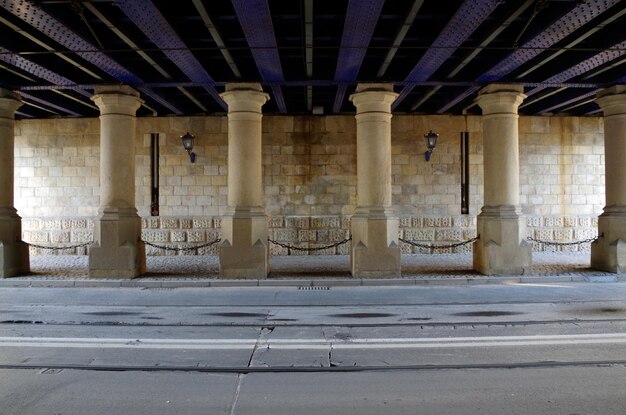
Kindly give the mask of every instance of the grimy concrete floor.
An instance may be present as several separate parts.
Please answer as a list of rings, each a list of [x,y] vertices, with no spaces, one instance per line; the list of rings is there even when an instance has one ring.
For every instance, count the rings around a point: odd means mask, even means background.
[[[1,415],[86,414],[150,414],[303,415],[336,414],[357,415],[404,414],[621,414],[626,413],[626,282],[585,282],[430,285],[341,286],[273,286],[223,287],[102,286],[0,287],[0,411]]]

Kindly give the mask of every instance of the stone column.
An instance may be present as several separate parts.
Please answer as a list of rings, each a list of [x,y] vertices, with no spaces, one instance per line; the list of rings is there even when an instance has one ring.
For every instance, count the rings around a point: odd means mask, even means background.
[[[626,85],[617,85],[601,91],[598,95],[597,102],[604,112],[605,178],[606,204],[598,221],[598,235],[603,236],[591,245],[591,268],[617,273],[626,272],[626,129]]]
[[[512,274],[521,274],[530,272],[532,262],[531,253],[532,246],[526,240],[526,222],[521,213],[519,193],[519,157],[518,108],[525,97],[522,85],[491,84],[481,90],[476,100],[483,113],[484,205],[477,219],[477,232],[480,238],[473,246],[473,269],[485,275]]]
[[[21,227],[21,220],[14,206],[14,120],[15,112],[22,104],[18,95],[8,90],[0,88],[0,189],[0,246],[0,278],[22,275],[29,272],[29,253],[28,246],[22,242]]]
[[[89,276],[99,278],[132,278],[146,272],[145,246],[141,239],[141,222],[135,206],[135,157],[136,113],[142,102],[137,91],[127,86],[98,86],[92,99],[100,110],[100,204],[99,215],[95,222],[94,243],[89,252]]]
[[[222,220],[222,244],[220,248],[220,268],[222,276],[226,278],[266,278],[269,272],[268,226],[263,204],[262,169],[262,115],[261,108],[269,98],[268,94],[264,93],[260,84],[252,83],[233,83],[226,85],[226,90],[221,96],[228,106],[228,209]]]
[[[350,101],[356,106],[357,138],[357,207],[351,221],[352,246],[350,260],[352,277],[387,277],[400,275],[400,257],[401,253],[398,242],[399,220],[392,208],[391,173],[391,105],[399,94],[393,93],[393,84],[358,84],[355,94],[350,96]]]

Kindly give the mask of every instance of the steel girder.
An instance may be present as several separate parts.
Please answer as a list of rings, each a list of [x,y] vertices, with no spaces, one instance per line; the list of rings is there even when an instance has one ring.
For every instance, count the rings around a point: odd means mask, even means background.
[[[42,99],[36,97],[22,91],[20,91],[20,95],[24,98],[47,106],[69,114],[75,116],[81,116],[81,114],[75,112],[67,109],[58,105]]]
[[[138,28],[157,46],[162,49],[164,54],[193,82],[208,84],[214,84],[214,80],[187,47],[164,17],[155,6],[151,0],[118,0],[117,5]],[[222,108],[227,109],[227,105],[222,99],[216,89],[212,86],[204,86],[205,90],[213,97]]]
[[[96,66],[123,83],[135,86],[142,84],[142,80],[134,74],[123,67],[117,62],[102,52],[95,46],[81,37],[71,29],[52,16],[33,4],[22,0],[0,0],[1,6],[39,31]],[[181,114],[183,112],[151,90],[146,88],[138,88],[145,94],[149,96],[176,114]]]
[[[0,47],[0,60],[9,64],[19,69],[37,77],[45,80],[57,86],[65,86],[69,87],[76,86],[76,83],[68,79],[39,65],[13,53],[4,47]],[[55,104],[42,100],[36,101],[72,115],[80,115],[75,112]],[[76,92],[88,98],[93,95],[82,89],[76,89]],[[32,95],[28,95],[28,98],[34,101],[37,100]]]
[[[626,41],[623,41],[602,52],[599,53],[574,66],[563,71],[545,80],[546,83],[562,83],[566,81],[590,71],[598,67],[626,55]],[[549,87],[545,86],[539,86],[525,93],[528,96],[533,95]]]
[[[361,66],[384,4],[384,0],[350,0],[348,5],[337,63],[335,75],[335,81],[342,82],[338,87],[333,107],[333,113],[340,112],[348,85],[343,83],[351,83],[356,80]]]
[[[589,0],[579,3],[569,12],[556,21],[545,30],[527,42],[493,67],[475,80],[478,84],[483,85],[499,80],[507,75],[558,42],[564,39],[589,22],[619,3],[621,0]],[[444,113],[450,108],[462,101],[479,89],[481,87],[474,87],[461,94],[437,111],[437,113]]]
[[[465,0],[465,1],[446,25],[442,31],[435,40],[432,45],[425,53],[406,78],[407,82],[422,82],[428,80],[436,71],[469,36],[476,30],[501,2],[498,0]],[[412,90],[414,87],[409,85],[404,88],[392,106],[393,108],[397,107]]]
[[[262,79],[268,82],[283,82],[284,78],[270,11],[267,0],[231,0],[258,69]],[[279,110],[282,114],[287,112],[285,101],[280,86],[274,85],[271,88]]]

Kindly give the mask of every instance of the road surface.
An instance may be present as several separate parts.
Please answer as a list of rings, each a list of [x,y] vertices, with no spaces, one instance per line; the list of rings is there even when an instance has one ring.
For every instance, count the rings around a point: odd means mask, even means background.
[[[378,287],[131,288],[0,288],[0,413],[9,415],[52,414],[401,414],[620,414],[626,413],[626,283],[520,284],[507,285]]]

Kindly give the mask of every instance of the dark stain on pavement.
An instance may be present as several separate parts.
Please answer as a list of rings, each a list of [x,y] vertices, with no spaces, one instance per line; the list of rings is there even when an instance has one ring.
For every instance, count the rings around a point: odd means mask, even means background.
[[[104,316],[124,316],[141,314],[142,313],[134,312],[121,312],[115,311],[100,311],[96,312],[89,312],[81,313],[85,315]]]
[[[519,315],[524,313],[519,312],[503,311],[476,311],[474,312],[468,312],[454,313],[453,316],[470,317],[497,317],[504,316]]]
[[[202,315],[207,315],[223,317],[231,317],[235,318],[252,317],[266,317],[266,314],[260,313],[238,312],[224,312],[220,313],[205,313]]]
[[[585,310],[584,311],[589,314],[626,314],[626,310],[625,308],[613,307],[603,307],[601,308],[596,308]]]
[[[342,318],[340,317],[349,318],[378,318],[395,316],[395,314],[385,313],[342,313],[338,314],[332,314],[328,316],[333,317],[337,317]]]

